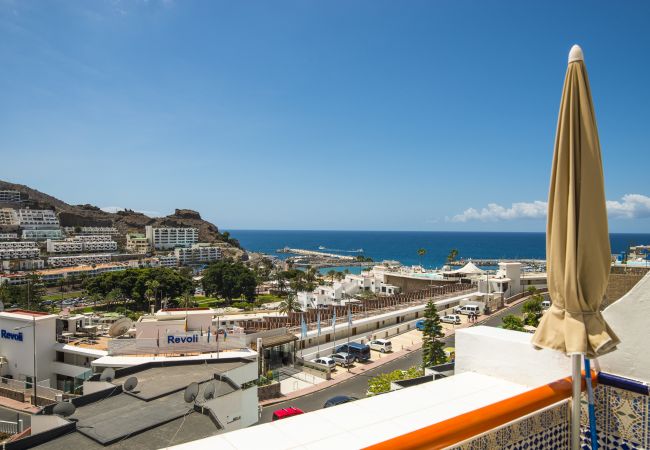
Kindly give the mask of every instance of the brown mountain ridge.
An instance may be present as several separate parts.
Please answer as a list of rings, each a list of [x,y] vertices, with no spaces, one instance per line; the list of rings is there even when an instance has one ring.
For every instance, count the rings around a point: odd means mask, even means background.
[[[144,227],[148,225],[162,227],[193,227],[199,229],[199,242],[222,243],[232,248],[234,257],[240,247],[238,242],[225,234],[220,233],[217,226],[201,218],[199,212],[187,209],[176,209],[174,214],[163,217],[150,217],[142,213],[130,210],[119,211],[115,213],[105,212],[98,207],[90,204],[78,205],[71,205],[54,197],[27,186],[0,180],[0,190],[14,190],[19,191],[24,205],[33,209],[51,209],[57,212],[61,225],[65,227],[88,226],[112,226],[118,229],[121,234],[132,232],[144,233]],[[0,205],[2,207],[16,205]]]

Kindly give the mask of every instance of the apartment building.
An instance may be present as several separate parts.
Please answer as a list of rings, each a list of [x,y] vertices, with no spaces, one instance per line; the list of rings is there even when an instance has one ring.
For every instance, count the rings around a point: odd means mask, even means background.
[[[63,238],[63,235],[61,229],[27,229],[22,231],[22,239],[25,240],[41,241],[45,241],[49,239],[55,240],[59,240]]]
[[[18,225],[19,223],[17,214],[15,210],[11,208],[0,208],[0,225]]]
[[[95,227],[86,226],[82,227],[65,227],[65,232],[70,235],[74,234],[77,235],[83,235],[87,236],[92,235],[112,235],[110,236],[118,235],[119,233],[118,229],[114,227]]]
[[[144,234],[136,233],[131,233],[126,235],[126,247],[127,251],[134,253],[141,254],[145,254],[149,252],[151,248],[148,238]]]
[[[22,271],[39,270],[44,268],[44,261],[41,259],[14,259],[10,260],[4,260],[0,261],[0,268],[5,271],[15,272],[18,271]]]
[[[21,200],[21,195],[19,191],[13,190],[0,190],[0,202],[3,203],[19,203]]]
[[[179,265],[197,265],[206,264],[217,260],[221,258],[221,249],[207,244],[195,244],[190,248],[175,248],[175,255]]]
[[[111,240],[103,241],[97,241],[93,240],[89,241],[84,241],[72,239],[60,240],[55,240],[47,239],[47,251],[50,253],[66,253],[99,252],[108,252],[117,250],[117,243]]]
[[[161,255],[156,258],[159,262],[159,266],[164,267],[176,267],[178,264],[178,260],[175,255]]]
[[[17,242],[0,242],[0,260],[8,260],[29,259],[38,258],[40,255],[40,251],[35,242],[28,242],[21,241]]]
[[[94,235],[76,235],[69,238],[68,240],[84,242],[105,242],[113,240],[112,236],[107,234],[100,234]]]
[[[14,241],[18,240],[18,234],[16,233],[0,233],[0,241]]]
[[[83,242],[83,252],[112,252],[117,251],[117,242],[110,240],[106,241],[97,241]]]
[[[145,232],[146,236],[151,246],[157,250],[173,249],[179,247],[189,247],[198,242],[198,228],[188,228],[159,227],[145,226]]]
[[[60,224],[55,212],[51,210],[18,209],[17,212],[19,225],[23,228],[28,229],[51,229],[58,228]]]
[[[105,264],[111,261],[111,254],[83,254],[81,255],[57,256],[48,258],[47,263],[49,267],[67,267],[81,265],[92,265]]]
[[[48,253],[81,253],[83,250],[83,242],[74,241],[68,240],[54,240],[48,239],[46,244],[46,248]]]

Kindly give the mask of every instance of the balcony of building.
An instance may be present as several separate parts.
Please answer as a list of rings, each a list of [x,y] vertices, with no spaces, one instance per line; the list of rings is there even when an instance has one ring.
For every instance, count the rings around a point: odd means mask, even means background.
[[[571,371],[569,358],[558,352],[534,349],[530,342],[532,334],[479,326],[457,331],[455,371],[453,376],[266,424],[184,444],[174,448],[193,449],[209,447],[244,449],[256,442],[265,442],[269,448],[295,448],[452,449],[456,450],[505,448],[518,449],[570,449]],[[650,448],[650,358],[646,350],[650,332],[645,321],[650,313],[650,273],[632,289],[602,313],[622,341],[615,351],[596,360],[593,374],[597,438],[601,449],[634,449]],[[581,430],[582,448],[592,448],[589,434],[586,396],[583,392]]]

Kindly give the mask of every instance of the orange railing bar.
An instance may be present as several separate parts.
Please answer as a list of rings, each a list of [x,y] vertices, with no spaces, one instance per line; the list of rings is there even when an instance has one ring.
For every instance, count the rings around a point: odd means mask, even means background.
[[[572,393],[572,378],[568,377],[512,397],[403,435],[366,447],[366,450],[394,450],[443,449],[502,426],[517,419],[571,397]],[[596,375],[592,371],[592,385],[596,385],[597,379]],[[586,386],[583,372],[582,389],[584,390]]]

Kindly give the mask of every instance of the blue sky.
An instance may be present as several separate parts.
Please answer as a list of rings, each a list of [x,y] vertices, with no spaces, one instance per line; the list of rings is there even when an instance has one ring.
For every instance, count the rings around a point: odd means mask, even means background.
[[[544,204],[547,194],[555,128],[568,51],[575,42],[584,48],[599,125],[612,232],[642,232],[650,230],[650,126],[650,2],[319,1],[271,2],[169,1],[60,1],[0,0],[0,154],[0,179],[26,184],[72,203],[92,203],[102,207],[122,207],[166,214],[179,207],[195,209],[222,228],[543,231]]]

